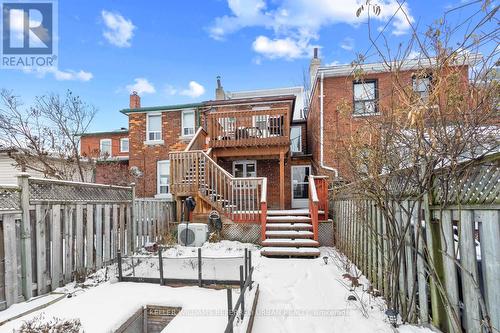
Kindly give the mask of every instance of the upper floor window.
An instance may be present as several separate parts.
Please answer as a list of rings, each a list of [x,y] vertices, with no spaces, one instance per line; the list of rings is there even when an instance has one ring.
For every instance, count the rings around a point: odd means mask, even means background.
[[[129,139],[127,138],[121,138],[120,141],[120,152],[129,152]]]
[[[161,140],[162,134],[161,121],[162,117],[161,114],[148,114],[147,117],[147,140],[152,141],[156,141]]]
[[[190,136],[195,134],[195,112],[193,111],[183,111],[182,114],[182,136]]]
[[[112,154],[112,143],[111,139],[101,139],[100,142],[100,155],[103,156],[111,156]]]
[[[291,127],[290,136],[291,152],[293,153],[297,153],[302,152],[302,127],[300,126],[293,126]]]
[[[353,86],[354,102],[354,109],[353,113],[356,115],[360,115],[377,114],[377,80],[372,80],[373,81],[354,82]]]
[[[415,93],[419,95],[420,99],[425,102],[429,100],[429,94],[431,86],[431,78],[429,77],[413,77],[413,89]]]

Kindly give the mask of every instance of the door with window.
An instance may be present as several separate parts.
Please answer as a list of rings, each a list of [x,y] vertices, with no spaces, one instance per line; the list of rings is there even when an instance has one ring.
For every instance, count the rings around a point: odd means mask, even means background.
[[[233,176],[237,178],[250,177],[256,177],[256,161],[254,160],[240,160],[238,161],[234,161],[233,164]]]
[[[308,207],[309,189],[309,177],[311,168],[308,164],[303,166],[292,166],[291,169],[292,178],[291,176],[292,188],[292,208],[304,208]]]

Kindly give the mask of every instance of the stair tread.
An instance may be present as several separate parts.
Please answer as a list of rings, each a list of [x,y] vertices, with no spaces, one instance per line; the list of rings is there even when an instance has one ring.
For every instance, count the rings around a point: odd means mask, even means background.
[[[290,229],[297,228],[312,228],[312,224],[308,223],[266,223],[266,227],[273,228],[281,228],[279,229],[288,228],[292,228]]]
[[[285,247],[290,246],[288,247],[297,246],[319,246],[319,242],[312,239],[302,239],[280,238],[269,238],[271,239],[266,239],[262,241],[262,245],[265,246],[272,246],[276,247],[285,246]]]
[[[311,218],[306,216],[293,216],[289,215],[277,216],[269,216],[268,214],[267,219],[267,221],[271,222],[280,221],[287,221],[285,222],[292,221],[300,221],[302,222],[307,221],[311,221]]]
[[[266,255],[274,255],[305,256],[320,256],[320,250],[316,248],[300,247],[262,247],[261,250],[261,254]]]
[[[268,216],[284,216],[282,215],[291,216],[302,216],[309,215],[309,209],[305,208],[307,209],[300,209],[280,210],[268,210],[267,213]],[[324,214],[324,211],[321,210],[317,212],[320,214]]]
[[[284,235],[288,234],[293,236],[300,235],[313,235],[313,232],[304,230],[267,230],[266,233],[266,235]]]

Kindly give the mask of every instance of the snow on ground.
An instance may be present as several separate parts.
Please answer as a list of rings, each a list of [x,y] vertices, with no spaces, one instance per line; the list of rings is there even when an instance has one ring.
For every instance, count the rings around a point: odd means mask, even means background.
[[[361,286],[351,290],[350,281],[341,276],[346,273],[339,261],[340,256],[331,248],[321,248],[321,257],[314,259],[277,259],[260,256],[255,245],[226,241],[218,243],[205,244],[202,248],[203,256],[231,258],[240,257],[246,246],[253,251],[254,279],[259,285],[260,290],[256,316],[253,328],[253,333],[282,332],[286,333],[301,332],[321,333],[326,332],[361,332],[390,333],[395,331],[387,321],[384,313],[385,304],[382,298],[376,298],[365,292],[370,284],[363,276],[359,280]],[[167,327],[163,332],[222,332],[227,322],[226,291],[191,287],[174,288],[142,283],[116,283],[106,282],[96,287],[83,290],[77,286],[71,285],[58,291],[73,292],[74,297],[64,299],[44,309],[47,317],[80,318],[86,332],[109,332],[117,328],[143,305],[162,305],[182,307],[182,311]],[[165,258],[191,258],[196,255],[198,249],[176,246],[163,252]],[[23,320],[36,316],[41,311],[37,311],[0,327],[0,332],[10,332],[21,324]],[[430,329],[407,325],[399,327],[399,333],[431,333]],[[102,279],[103,274],[100,270],[89,285],[95,284]],[[347,300],[349,295],[353,295],[359,300],[351,301]],[[329,256],[328,264],[324,264],[323,256]],[[233,295],[235,304],[239,291],[235,291]],[[109,270],[107,274],[112,275],[113,270]],[[247,310],[251,307],[247,302]],[[240,326],[234,332],[239,332]]]

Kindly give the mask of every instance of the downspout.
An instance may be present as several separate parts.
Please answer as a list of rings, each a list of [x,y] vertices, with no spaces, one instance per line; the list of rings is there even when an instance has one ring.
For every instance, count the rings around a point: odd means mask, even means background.
[[[329,166],[325,165],[324,160],[324,133],[323,135],[324,129],[324,78],[324,74],[322,71],[320,79],[320,164],[321,168],[335,173],[335,178],[338,178],[338,170]]]

